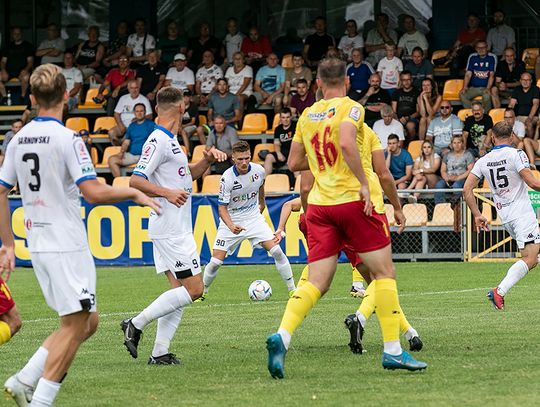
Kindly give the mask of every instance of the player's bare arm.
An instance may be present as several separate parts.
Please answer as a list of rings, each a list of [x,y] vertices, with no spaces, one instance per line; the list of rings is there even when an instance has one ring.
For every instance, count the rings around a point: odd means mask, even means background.
[[[13,233],[11,227],[11,217],[9,209],[8,198],[9,189],[1,185],[0,186],[0,240],[2,241],[2,245],[0,248],[0,277],[6,282],[8,281],[11,273],[15,266],[14,241]]]
[[[475,225],[478,234],[482,230],[489,231],[488,221],[481,213],[476,202],[476,200],[473,194],[473,189],[478,186],[479,179],[473,174],[469,174],[464,185],[463,190],[463,196],[466,202],[470,209],[475,220]]]
[[[232,222],[231,218],[226,205],[219,205],[218,208],[218,213],[220,217],[228,228],[235,234],[238,234],[244,230],[245,230],[245,228]]]
[[[264,184],[259,188],[259,209],[261,214],[263,213],[266,207],[265,199]]]
[[[274,242],[279,243],[285,235],[285,230],[287,221],[291,213],[300,211],[301,207],[301,198],[296,198],[286,202],[282,207],[278,227],[274,233],[275,237]]]
[[[524,182],[530,187],[530,188],[540,192],[540,180],[537,179],[529,168],[523,168],[519,173]]]
[[[309,170],[309,166],[305,148],[303,144],[293,140],[291,144],[291,149],[289,155],[287,164],[290,170],[294,172],[299,171]]]
[[[189,167],[193,180],[199,179],[206,171],[209,167],[209,166],[215,162],[222,162],[227,160],[227,154],[219,150],[213,146],[208,150],[203,150],[203,159],[193,164],[189,164]]]
[[[168,200],[172,204],[178,207],[182,206],[186,202],[189,197],[189,192],[182,189],[171,189],[162,187],[154,184],[147,180],[143,177],[135,174],[131,176],[130,181],[130,186],[138,190],[151,197],[162,197]]]

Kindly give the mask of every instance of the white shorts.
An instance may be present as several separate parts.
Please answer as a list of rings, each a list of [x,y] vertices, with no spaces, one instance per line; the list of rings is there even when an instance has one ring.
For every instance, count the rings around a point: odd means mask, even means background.
[[[163,273],[167,271],[174,273],[177,279],[190,277],[201,273],[200,260],[192,233],[176,237],[161,239],[152,239],[153,245],[153,251],[154,261],[157,273]]]
[[[96,274],[94,260],[89,249],[71,252],[35,252],[30,254],[35,274],[39,283],[47,304],[61,316],[73,314],[84,310],[96,313]]]
[[[124,166],[128,166],[133,164],[137,164],[140,158],[140,155],[134,155],[128,152],[126,152],[125,151],[124,156],[121,161],[121,165]]]
[[[274,239],[274,235],[266,222],[262,216],[261,216],[250,222],[236,222],[247,230],[245,230],[236,235],[227,227],[223,221],[220,221],[213,249],[225,251],[229,254],[232,254],[245,238],[249,241],[253,248],[260,243]]]
[[[524,248],[527,243],[540,243],[540,232],[538,222],[535,216],[522,216],[504,224],[505,228],[514,240],[515,239],[520,250]]]

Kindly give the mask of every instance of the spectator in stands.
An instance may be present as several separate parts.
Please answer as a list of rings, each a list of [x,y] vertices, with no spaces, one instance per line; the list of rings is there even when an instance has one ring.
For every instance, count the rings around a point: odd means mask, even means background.
[[[227,70],[224,77],[227,79],[229,86],[229,91],[237,96],[240,101],[240,110],[243,114],[245,105],[249,96],[253,93],[253,71],[251,67],[245,64],[245,59],[242,52],[234,52],[232,60],[232,65]]]
[[[347,95],[354,100],[359,100],[361,97],[361,93],[365,92],[369,87],[369,78],[374,72],[373,67],[367,62],[363,60],[362,49],[354,49],[351,54],[352,62],[347,68],[347,75],[349,79],[349,87]]]
[[[435,187],[437,189],[460,189],[462,188],[469,173],[473,167],[475,160],[473,156],[469,151],[465,149],[465,145],[461,135],[454,135],[452,138],[452,150],[442,157],[441,172],[441,178],[437,183]],[[447,202],[444,192],[436,192],[434,198],[436,204]],[[459,199],[460,194],[455,194],[453,199]]]
[[[240,109],[240,102],[238,97],[229,91],[227,79],[223,78],[217,79],[216,92],[214,92],[209,96],[208,105],[208,116],[209,124],[213,126],[213,117],[222,116],[225,118],[227,125],[235,127],[239,124],[242,116],[242,113]]]
[[[335,47],[335,41],[333,37],[326,32],[327,27],[326,18],[318,15],[315,20],[314,29],[315,27],[315,33],[309,35],[305,38],[303,54],[307,66],[313,69],[317,67],[319,62],[324,56],[330,47]]]
[[[425,139],[427,129],[433,119],[439,112],[440,106],[442,99],[441,95],[438,94],[437,86],[432,78],[426,78],[422,81],[421,92],[417,100],[417,110],[420,114],[419,133],[419,139]]]
[[[130,61],[127,55],[121,55],[119,58],[119,64],[117,68],[112,68],[106,76],[104,82],[99,86],[98,93],[94,99],[95,103],[102,103],[105,99],[104,93],[105,89],[109,89],[109,94],[107,98],[107,115],[112,117],[117,102],[119,98],[127,93],[127,85],[129,81],[136,78],[136,74],[135,70],[129,69]]]
[[[501,59],[506,48],[510,48],[515,49],[515,33],[512,27],[505,24],[505,13],[501,10],[496,10],[493,15],[494,25],[488,32],[487,37],[487,45],[489,50],[496,55],[498,60]]]
[[[534,154],[536,150],[540,145],[536,143],[528,143],[534,141],[534,140],[530,138],[526,138],[526,132],[525,125],[521,122],[516,119],[515,113],[513,109],[506,108],[504,112],[504,121],[512,127],[512,131],[514,135],[518,138],[519,142],[516,147],[525,151],[529,158],[531,164],[535,163],[534,162]],[[492,144],[491,140],[487,139],[483,141],[488,151],[492,148]],[[532,144],[532,149],[528,149],[527,144]]]
[[[525,124],[527,131],[527,135],[530,139],[534,136],[538,118],[537,114],[540,102],[540,91],[536,84],[532,84],[532,77],[530,73],[526,72],[521,74],[520,81],[520,86],[518,86],[513,90],[509,105],[508,107],[514,109],[517,119]]]
[[[163,86],[165,82],[165,78],[168,68],[159,61],[159,51],[153,50],[148,53],[148,63],[137,68],[136,75],[140,88],[140,93],[146,96],[153,106],[154,105],[157,93]]]
[[[359,103],[365,107],[365,122],[371,127],[380,117],[380,112],[384,105],[391,105],[391,98],[388,92],[384,89],[380,88],[381,79],[379,73],[373,73],[369,79],[369,88],[360,95]]]
[[[63,55],[63,60],[64,68],[61,70],[66,80],[66,89],[68,93],[68,98],[67,103],[68,104],[64,105],[65,109],[70,110],[74,108],[79,102],[79,97],[83,82],[83,77],[82,73],[78,68],[74,66],[74,56],[72,52],[66,51]]]
[[[75,56],[75,60],[78,68],[82,71],[84,80],[96,74],[96,70],[100,66],[105,54],[105,47],[99,40],[100,32],[98,26],[90,26],[88,29],[88,40],[81,42],[78,47]],[[96,80],[101,80],[101,78],[96,78]]]
[[[440,105],[440,115],[433,118],[430,123],[425,138],[433,143],[436,153],[442,156],[445,156],[451,148],[451,144],[454,136],[459,136],[463,143],[462,134],[463,124],[459,118],[452,113],[452,107],[449,101],[443,100]]]
[[[305,109],[311,106],[315,103],[315,96],[310,90],[307,83],[306,79],[300,78],[296,83],[297,92],[292,96],[290,104],[290,109],[292,113],[293,118],[298,119]]]
[[[169,68],[167,72],[164,86],[171,86],[179,89],[183,91],[188,90],[193,94],[194,92],[195,79],[193,71],[187,67],[187,60],[186,56],[182,53],[177,53],[174,58],[174,67]]]
[[[257,73],[252,97],[254,97],[259,105],[273,105],[275,113],[281,111],[285,81],[285,71],[278,63],[278,59],[276,54],[272,53],[267,56],[267,65],[263,66]]]
[[[494,83],[496,64],[497,66],[497,58],[492,54],[487,52],[487,43],[481,39],[476,45],[476,53],[470,54],[467,64],[463,87],[459,93],[460,98],[464,108],[470,108],[472,100],[478,96],[482,96],[482,103],[488,111],[491,109],[491,89]]]
[[[241,47],[245,36],[238,29],[238,21],[235,17],[231,17],[227,19],[226,25],[227,33],[223,41],[222,53],[222,57],[224,60],[223,66],[233,66],[233,58],[236,53],[241,51]]]
[[[346,35],[342,36],[340,40],[337,48],[341,51],[346,58],[346,62],[352,62],[352,51],[355,49],[360,49],[363,53],[364,43],[363,36],[359,34],[357,28],[357,24],[354,19],[346,20]]]
[[[405,32],[399,40],[397,55],[405,62],[412,59],[412,53],[415,48],[420,48],[426,55],[428,51],[428,43],[426,38],[423,33],[422,33],[416,29],[415,20],[413,16],[407,15],[403,19],[403,24]]]
[[[3,141],[1,146],[0,147],[0,167],[1,167],[5,157],[6,150],[10,142],[13,138],[23,126],[23,122],[21,119],[17,119],[11,123],[11,130],[6,133]]]
[[[221,45],[220,41],[211,34],[209,22],[202,22],[199,26],[199,36],[196,38],[190,38],[188,41],[188,52],[187,56],[189,61],[189,65],[192,70],[195,71],[199,68],[202,62],[204,51],[211,51],[215,58],[220,55],[218,53]]]
[[[408,151],[400,147],[399,137],[395,134],[390,134],[387,139],[387,146],[384,153],[385,153],[386,165],[393,177],[397,189],[406,189],[411,181],[412,179],[412,169],[414,163],[412,157]]]
[[[130,58],[131,63],[134,68],[143,65],[147,62],[147,55],[149,51],[156,48],[156,41],[154,37],[146,31],[145,19],[139,18],[135,20],[135,33],[129,35],[127,42],[127,53]]]
[[[293,65],[293,69],[286,69],[286,76],[284,92],[284,105],[288,105],[290,102],[290,97],[297,92],[296,86],[298,79],[304,79],[307,83],[308,88],[310,87],[312,80],[312,74],[311,70],[304,65],[304,60],[301,53],[294,53],[292,59]]]
[[[486,41],[486,33],[479,27],[480,23],[479,17],[474,13],[470,13],[467,18],[467,29],[459,32],[458,37],[452,48],[449,50],[448,57],[451,61],[451,74],[455,77],[459,77],[459,71],[465,67],[469,57],[474,51],[478,41]]]
[[[302,53],[304,44],[302,38],[299,37],[297,33],[297,28],[294,26],[287,27],[285,35],[279,37],[275,40],[274,51],[280,58],[287,54]]]
[[[369,31],[365,43],[365,50],[368,54],[367,60],[374,68],[382,58],[385,57],[385,52],[386,46],[391,44],[396,45],[398,41],[397,32],[389,28],[389,18],[387,14],[383,13],[379,13],[376,18],[376,27]]]
[[[105,57],[102,61],[104,67],[109,68],[113,67],[118,66],[118,58],[122,55],[127,54],[127,42],[129,34],[128,31],[128,25],[127,21],[123,20],[118,22],[116,30],[116,35],[114,39],[110,40],[108,46]],[[107,72],[103,72],[103,76],[105,76]]]
[[[292,113],[290,109],[285,107],[280,111],[280,123],[276,128],[274,132],[274,144],[275,152],[268,152],[264,158],[264,166],[266,175],[271,174],[275,168],[282,167],[286,165],[297,123],[292,120]]]
[[[500,108],[501,104],[500,98],[506,99],[511,97],[512,90],[520,85],[520,78],[522,73],[526,71],[526,68],[524,62],[520,60],[516,60],[515,51],[514,49],[509,47],[504,50],[503,54],[504,60],[498,61],[495,73],[495,85],[491,89],[493,108]]]
[[[398,89],[399,85],[399,75],[402,70],[403,72],[403,65],[401,60],[395,56],[396,48],[393,44],[385,45],[385,57],[380,60],[377,67],[377,71],[381,77],[381,88],[387,90],[391,96],[394,91]]]
[[[401,87],[392,94],[392,109],[402,126],[405,126],[408,141],[410,141],[417,138],[417,128],[419,121],[420,114],[417,110],[417,103],[419,92],[413,87],[411,74],[407,71],[402,71],[400,74],[400,81]]]
[[[211,51],[204,51],[202,59],[203,63],[196,73],[195,91],[198,101],[199,106],[207,106],[208,102],[208,97],[216,88],[217,80],[223,77],[223,72],[220,67],[214,64],[214,56]]]
[[[205,145],[206,143],[206,136],[205,138],[203,127],[199,125],[198,106],[191,101],[192,95],[191,91],[187,90],[184,93],[184,99],[183,99],[185,107],[180,130],[183,143],[187,150],[189,157],[190,147],[190,139],[195,133],[198,137],[200,144]]]
[[[64,40],[60,36],[60,34],[57,25],[53,23],[49,23],[47,27],[47,39],[42,41],[38,47],[36,52],[36,56],[41,59],[41,64],[51,63],[59,65],[63,62],[63,54],[66,48]]]
[[[381,119],[376,121],[373,126],[373,130],[379,138],[383,149],[387,149],[387,141],[390,135],[397,135],[399,142],[399,147],[403,148],[405,139],[403,125],[399,121],[394,118],[394,113],[391,106],[385,104],[380,111]]]
[[[14,78],[19,79],[21,86],[21,96],[25,98],[29,85],[29,79],[34,63],[34,46],[27,41],[23,39],[22,29],[16,26],[11,29],[11,41],[4,47],[0,53],[1,57],[0,64],[0,93],[4,99],[7,95],[4,83]]]
[[[119,153],[110,157],[108,161],[109,168],[111,169],[112,174],[115,178],[121,175],[121,168],[135,164],[138,162],[142,152],[142,148],[148,137],[153,131],[155,127],[154,122],[146,117],[146,108],[144,103],[136,103],[133,110],[134,118],[132,122],[128,127],[121,145],[121,149]]]
[[[146,97],[140,94],[140,88],[137,79],[133,79],[129,81],[127,86],[129,94],[120,97],[114,111],[114,117],[117,125],[109,130],[108,134],[112,144],[115,145],[120,145],[121,140],[125,133],[127,128],[135,119],[134,110],[135,105],[141,103],[145,105],[146,118],[151,120],[153,115],[152,109],[150,103]]]
[[[184,35],[180,35],[177,22],[173,20],[168,23],[165,35],[164,35],[158,39],[158,47],[161,52],[161,60],[167,67],[173,64],[175,55],[180,52],[186,55],[188,43],[188,38]]]
[[[429,140],[424,140],[422,144],[420,155],[415,159],[412,172],[413,178],[408,188],[409,189],[423,189],[426,185],[430,188],[433,189],[439,180],[438,172],[441,164],[441,158],[434,150],[433,144]],[[412,202],[416,203],[420,195],[418,192],[413,194]]]
[[[466,148],[472,153],[474,157],[484,156],[486,152],[486,144],[491,145],[491,130],[493,126],[493,119],[487,114],[485,114],[484,109],[481,102],[477,101],[473,101],[471,107],[472,115],[467,117],[464,123],[463,132],[462,134]]]
[[[232,146],[239,141],[236,130],[232,127],[226,125],[226,119],[222,116],[219,115],[214,118],[214,127],[208,136],[206,143],[206,149],[207,151],[214,147],[227,154],[228,160],[221,162],[216,162],[212,167],[212,172],[216,174],[221,174],[232,165],[231,159],[232,155]]]
[[[424,51],[419,47],[415,47],[412,52],[411,59],[405,63],[404,70],[411,72],[412,77],[413,81],[413,85],[416,89],[421,90],[422,86],[422,81],[427,78],[433,79],[433,67],[432,63],[428,60],[424,58]]]
[[[241,51],[244,55],[246,59],[246,63],[252,67],[255,74],[264,63],[265,60],[272,51],[271,43],[266,36],[261,36],[258,27],[252,25],[248,32],[248,36],[242,40]]]

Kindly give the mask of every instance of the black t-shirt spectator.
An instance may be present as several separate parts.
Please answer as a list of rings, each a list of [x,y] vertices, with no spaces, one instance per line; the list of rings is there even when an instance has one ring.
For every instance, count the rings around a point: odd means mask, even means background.
[[[219,51],[221,44],[219,40],[213,36],[210,36],[207,41],[202,45],[198,38],[190,38],[188,42],[188,48],[193,52],[189,61],[189,66],[192,70],[196,71],[202,63],[202,56],[205,51],[209,50],[214,53],[215,61],[216,65],[220,65],[219,57]]]
[[[387,90],[380,88],[378,92],[373,94],[369,96],[364,107],[366,107],[365,112],[365,120],[368,125],[372,126],[374,122],[381,118],[380,112],[375,112],[366,108],[372,105],[377,105],[381,103],[385,103],[386,104],[391,105],[391,98]],[[361,93],[360,98],[363,98],[364,93],[367,93],[368,89]]]
[[[305,41],[305,45],[309,45],[308,53],[307,56],[310,61],[320,61],[324,56],[328,50],[328,48],[334,46],[334,40],[332,36],[325,34],[321,36],[315,33],[310,35],[306,37]]]
[[[512,93],[512,99],[516,99],[517,103],[514,108],[516,116],[528,116],[532,108],[533,103],[533,99],[540,99],[540,90],[536,85],[532,85],[528,92],[524,93],[522,86],[515,87]]]
[[[417,103],[417,99],[419,95],[419,91],[414,88],[412,88],[408,91],[401,89],[396,90],[392,95],[392,101],[397,103],[397,114],[398,118],[406,116],[410,116],[416,112]]]
[[[509,67],[506,61],[504,60],[498,62],[497,67],[495,73],[495,77],[500,77],[504,83],[519,82],[522,73],[526,71],[526,68],[524,62],[520,60],[515,60],[515,65],[512,71],[510,71]]]
[[[145,96],[149,93],[153,91],[158,83],[161,75],[166,75],[168,68],[163,64],[158,62],[157,66],[151,67],[148,63],[147,65],[139,66],[136,71],[136,78],[142,78],[140,93]]]
[[[194,103],[191,102],[189,106],[187,107],[186,108],[184,114],[182,118],[182,125],[186,125],[188,123],[193,119],[191,118],[195,118],[195,125],[198,125],[198,106]]]
[[[463,131],[467,131],[469,133],[467,139],[467,149],[479,149],[480,145],[481,137],[487,134],[487,131],[493,127],[493,123],[492,119],[488,114],[484,114],[480,121],[476,121],[473,115],[467,117],[464,123]]]
[[[274,139],[280,141],[281,145],[280,149],[282,154],[286,157],[288,157],[290,151],[292,140],[295,133],[296,122],[292,122],[288,129],[284,129],[282,124],[278,125],[275,130],[274,135]]]
[[[21,70],[25,68],[27,64],[27,58],[33,56],[35,52],[33,45],[26,41],[22,41],[22,43],[18,44],[11,42],[2,50],[2,57],[7,59],[6,65],[6,69],[8,73],[10,78],[19,76]]]

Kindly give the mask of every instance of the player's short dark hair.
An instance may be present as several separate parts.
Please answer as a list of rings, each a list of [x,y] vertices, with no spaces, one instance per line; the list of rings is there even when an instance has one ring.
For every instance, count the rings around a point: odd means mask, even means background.
[[[513,130],[513,127],[505,121],[500,121],[493,126],[492,131],[495,138],[500,139],[510,138],[512,134]]]
[[[157,105],[162,108],[167,109],[174,105],[179,104],[183,99],[183,94],[182,90],[175,88],[171,86],[167,86],[161,88],[158,92],[156,97]]]
[[[248,143],[246,141],[242,140],[239,141],[232,145],[232,153],[242,153],[248,151],[250,151],[250,147]]]
[[[333,87],[339,86],[345,80],[346,72],[346,66],[345,62],[337,58],[326,58],[321,61],[319,65],[318,70],[317,76],[322,82],[328,86]]]
[[[387,140],[389,141],[391,140],[395,140],[399,141],[399,139],[398,135],[397,135],[393,133],[389,135]]]
[[[61,68],[52,64],[44,64],[37,67],[31,75],[30,80],[31,93],[35,98],[39,106],[45,109],[51,108],[56,106],[62,102],[66,91],[66,81]]]

